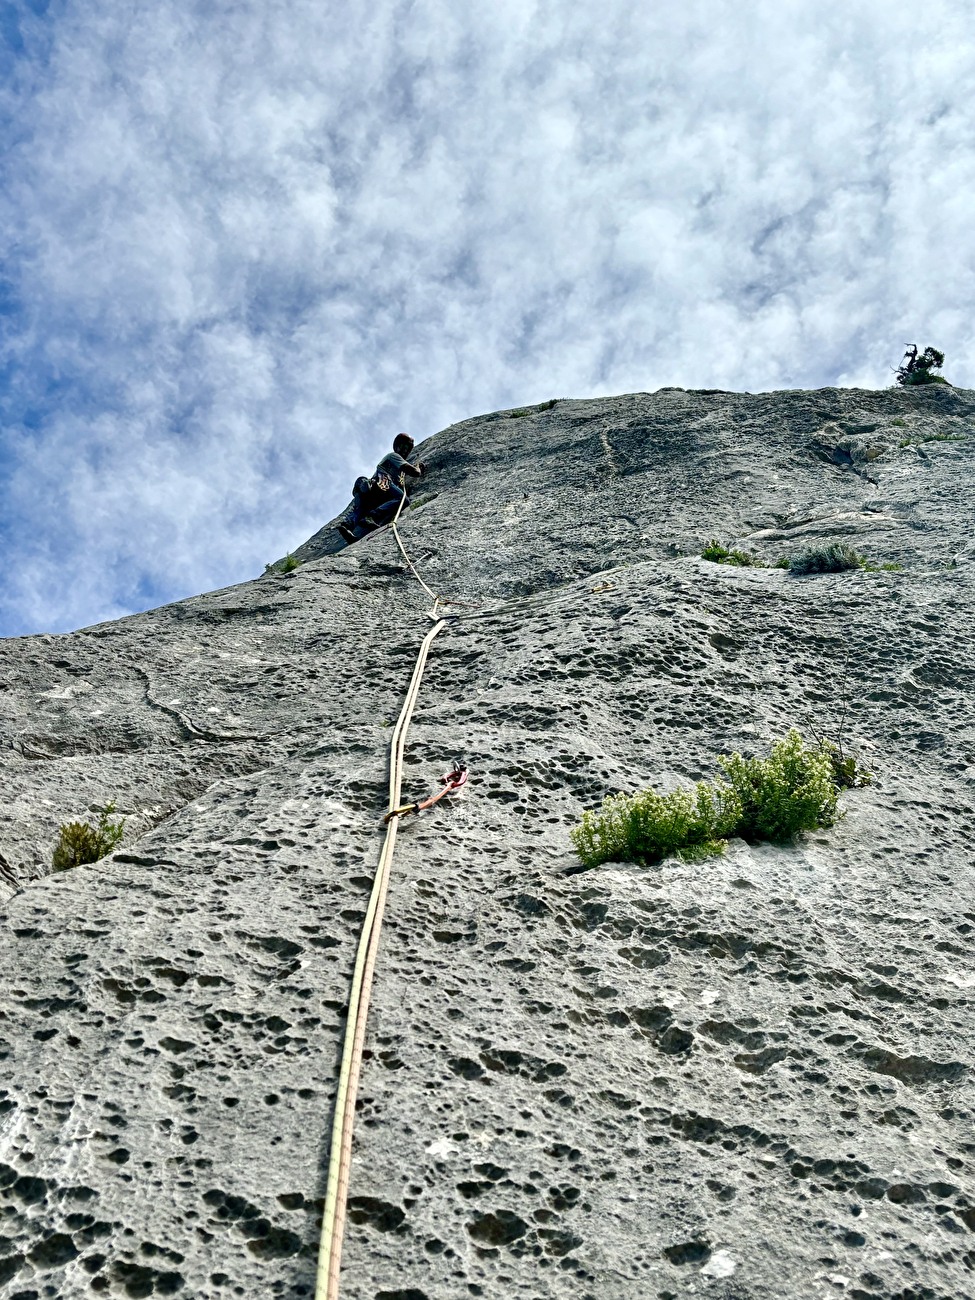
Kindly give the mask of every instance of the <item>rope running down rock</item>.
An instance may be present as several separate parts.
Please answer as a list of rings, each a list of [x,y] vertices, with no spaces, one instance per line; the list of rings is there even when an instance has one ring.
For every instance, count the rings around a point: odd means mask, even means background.
[[[406,498],[405,492],[392,523],[393,534],[410,571],[434,602],[430,615],[436,620],[422,640],[406,696],[391,739],[386,833],[359,941],[352,983],[332,1129],[329,1164],[316,1283],[315,1300],[338,1300],[356,1099],[374,970],[398,826],[406,736],[419,692],[430,646],[449,621],[439,614],[440,597],[423,581],[402,544],[396,524]]]

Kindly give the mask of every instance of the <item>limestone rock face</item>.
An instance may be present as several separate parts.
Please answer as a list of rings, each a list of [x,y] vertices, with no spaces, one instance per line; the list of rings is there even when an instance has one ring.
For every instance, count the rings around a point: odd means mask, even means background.
[[[430,471],[401,527],[414,562],[457,619],[434,643],[407,752],[407,797],[429,794],[455,755],[471,764],[466,794],[401,827],[377,975],[358,1114],[342,1294],[354,1300],[444,1300],[458,1296],[612,1298],[859,1296],[860,1300],[958,1300],[975,1290],[975,1138],[972,1125],[975,730],[972,669],[975,394],[940,388],[743,395],[670,390],[476,418],[438,434],[421,451]],[[387,532],[346,549],[328,528],[297,550],[302,567],[73,634],[0,643],[0,966],[0,1288],[7,1297],[311,1296],[334,1090],[355,945],[381,839],[389,740],[430,606]],[[714,774],[719,752],[760,752],[792,725],[847,735],[877,780],[844,796],[838,826],[787,845],[732,844],[724,858],[578,871],[568,830],[609,791],[672,787]],[[730,568],[698,558],[710,537],[773,561],[816,542],[841,541],[902,570],[796,578],[777,568]],[[48,874],[58,823],[94,816],[111,799],[128,820],[125,841],[93,866]]]

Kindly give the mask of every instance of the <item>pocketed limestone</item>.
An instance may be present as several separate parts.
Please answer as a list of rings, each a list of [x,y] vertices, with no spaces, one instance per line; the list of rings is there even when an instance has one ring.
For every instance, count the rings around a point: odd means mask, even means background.
[[[971,1294],[975,1263],[971,814],[975,749],[971,668],[975,394],[941,388],[744,394],[663,391],[480,416],[437,434],[421,448],[430,473],[400,529],[416,565],[458,620],[434,643],[407,751],[407,798],[425,795],[458,755],[472,772],[465,795],[401,826],[360,1090],[343,1282],[348,1300],[437,1300],[467,1296],[617,1300],[848,1295],[932,1300]],[[388,743],[430,607],[387,533],[346,549],[329,526],[294,552],[302,567],[68,635],[1,642],[0,979],[0,1284],[11,1297],[310,1297],[331,1114],[352,961],[381,837]],[[733,843],[720,859],[577,871],[568,830],[608,792],[682,784],[714,774],[719,752],[757,752],[792,726],[845,736],[876,775],[875,785],[844,794],[839,825],[786,846]],[[119,851],[93,866],[48,874],[58,823],[96,814],[111,799],[129,822]],[[903,571],[795,577],[770,565],[811,541],[843,540]],[[757,554],[770,568],[731,568],[698,558],[710,537]],[[905,446],[915,431],[958,439]]]

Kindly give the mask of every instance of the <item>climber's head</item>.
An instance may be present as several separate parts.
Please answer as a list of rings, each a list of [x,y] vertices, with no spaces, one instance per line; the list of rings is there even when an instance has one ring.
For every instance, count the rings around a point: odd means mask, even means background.
[[[415,444],[413,438],[405,433],[400,433],[394,438],[393,445],[393,451],[404,458],[408,457],[413,450]]]

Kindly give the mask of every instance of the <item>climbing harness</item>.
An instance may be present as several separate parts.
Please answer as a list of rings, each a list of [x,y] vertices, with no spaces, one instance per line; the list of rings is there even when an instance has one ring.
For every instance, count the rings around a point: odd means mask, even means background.
[[[398,826],[401,816],[427,808],[464,785],[468,778],[467,766],[458,760],[442,779],[444,789],[418,804],[400,804],[406,739],[432,641],[454,618],[440,614],[441,599],[423,580],[407,554],[396,526],[405,498],[405,494],[390,525],[409,570],[434,602],[429,614],[435,621],[421,642],[406,697],[392,734],[385,836],[360,937],[353,975],[333,1121],[315,1295],[315,1300],[337,1300],[339,1293],[341,1256],[346,1214],[355,1108],[372,983]]]

